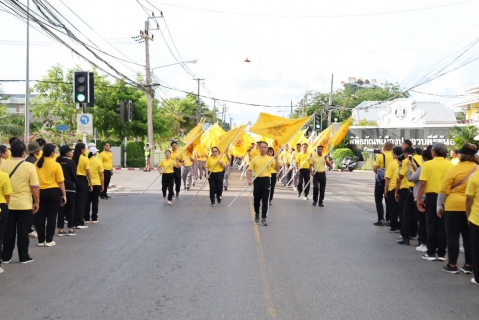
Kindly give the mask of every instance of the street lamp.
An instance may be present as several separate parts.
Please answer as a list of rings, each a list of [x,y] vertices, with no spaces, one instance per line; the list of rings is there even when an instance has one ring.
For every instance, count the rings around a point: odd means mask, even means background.
[[[196,64],[198,60],[196,59],[193,60],[185,61],[175,63],[162,66],[156,67],[151,69],[152,74],[153,72],[154,68],[155,69],[171,66],[180,64],[184,64],[189,63]]]

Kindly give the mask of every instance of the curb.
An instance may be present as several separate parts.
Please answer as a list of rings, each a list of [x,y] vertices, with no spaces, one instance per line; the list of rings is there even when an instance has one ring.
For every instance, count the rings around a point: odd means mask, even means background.
[[[115,167],[114,170],[117,171],[142,171],[145,169],[143,168],[129,168]]]

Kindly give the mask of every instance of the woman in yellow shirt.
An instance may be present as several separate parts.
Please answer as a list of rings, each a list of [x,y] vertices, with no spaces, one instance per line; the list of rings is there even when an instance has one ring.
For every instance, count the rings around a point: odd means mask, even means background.
[[[275,170],[277,161],[281,161],[278,159],[272,161],[272,165],[274,168],[272,168],[271,169],[271,179],[270,188],[269,205],[272,205],[272,201],[274,193],[276,183],[277,179],[277,171]],[[268,147],[267,155],[271,157],[274,157],[275,153],[273,148],[272,147]],[[281,167],[281,162],[280,165]]]
[[[212,147],[212,155],[208,159],[205,166],[206,168],[206,177],[208,180],[210,188],[210,194],[211,206],[215,207],[215,195],[218,202],[220,205],[222,198],[224,171],[227,165],[227,159],[223,154],[221,157],[217,147]]]
[[[66,204],[67,199],[64,184],[64,178],[63,171],[59,163],[55,161],[55,146],[52,144],[44,144],[42,155],[36,164],[37,173],[40,184],[40,203],[39,210],[36,215],[36,229],[38,236],[38,247],[50,247],[55,245],[53,238],[55,232],[57,215],[61,204]]]
[[[174,168],[179,168],[181,164],[178,160],[173,160],[171,157],[171,151],[166,149],[165,154],[165,158],[160,163],[158,167],[158,171],[162,177],[162,185],[163,201],[164,203],[168,202],[168,205],[172,205],[173,191],[174,180],[175,180]],[[166,192],[168,189],[168,198],[166,198]]]
[[[84,219],[86,223],[90,223],[90,218],[92,223],[99,223],[98,216],[99,200],[100,194],[103,190],[104,186],[104,169],[102,161],[97,158],[97,154],[99,150],[94,146],[89,148],[89,154],[88,156],[90,168],[92,190],[88,194],[84,212]],[[92,213],[90,217],[90,205]]]
[[[72,160],[76,163],[77,169],[76,175],[77,175],[76,197],[75,200],[75,229],[84,229],[89,227],[85,225],[84,217],[85,205],[88,197],[88,193],[93,191],[91,182],[90,165],[88,160],[86,156],[86,147],[84,143],[77,143],[75,147]]]
[[[460,162],[449,170],[444,177],[437,201],[437,217],[443,218],[445,226],[447,238],[448,263],[443,267],[443,271],[458,274],[457,261],[459,254],[459,238],[462,234],[465,256],[465,265],[461,267],[461,271],[467,274],[472,274],[472,260],[470,240],[470,232],[466,210],[466,192],[467,182],[470,176],[479,170],[475,156],[478,148],[473,144],[465,143],[458,152],[460,156]],[[438,261],[442,256],[439,254]]]

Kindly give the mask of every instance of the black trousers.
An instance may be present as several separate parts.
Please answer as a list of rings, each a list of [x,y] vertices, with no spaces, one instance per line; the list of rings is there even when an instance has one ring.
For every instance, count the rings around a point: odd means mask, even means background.
[[[399,203],[396,201],[395,196],[395,189],[392,190],[387,192],[387,198],[386,200],[389,206],[391,218],[390,216],[390,228],[393,230],[398,230],[399,228],[399,223],[398,219],[399,213]]]
[[[399,193],[398,212],[398,229],[401,230],[402,230],[403,224],[403,215],[405,204],[405,202],[409,192],[409,188],[402,188],[404,189],[399,189]]]
[[[180,192],[181,188],[181,168],[178,168],[174,167],[174,176],[175,192],[178,194]]]
[[[409,239],[409,237],[416,237],[418,229],[417,207],[416,203],[414,200],[413,188],[409,189],[403,204],[403,216],[401,234],[404,239]]]
[[[377,213],[378,217],[378,221],[380,221],[384,220],[384,208],[383,204],[384,194],[385,181],[384,180],[381,182],[375,181],[375,185],[374,194]],[[386,206],[386,220],[391,220],[390,213],[389,202],[386,198],[385,200]]]
[[[433,193],[427,193],[425,201],[426,207],[427,240],[427,247],[428,249],[427,254],[430,256],[436,256],[436,252],[439,257],[444,257],[446,253],[446,243],[447,241],[446,236],[444,219],[437,216],[436,208],[437,200],[437,194]]]
[[[326,184],[326,173],[324,172],[316,172],[313,178],[313,202],[322,204],[324,199]],[[319,200],[318,197],[318,193],[319,195]]]
[[[268,201],[270,189],[270,177],[259,177],[254,179],[254,188],[253,193],[254,201],[254,210],[257,218],[259,215],[260,206],[262,203],[261,213],[261,217],[266,220],[269,205]]]
[[[274,194],[275,187],[277,180],[277,173],[272,173],[271,180],[269,200],[271,202],[273,198]]]
[[[85,224],[84,217],[84,212],[86,203],[88,199],[89,187],[88,181],[86,176],[77,176],[77,185],[75,205],[75,226],[81,226]]]
[[[15,238],[17,237],[17,247],[20,262],[26,261],[30,259],[28,252],[29,244],[29,234],[32,218],[32,209],[28,210],[10,210],[6,224],[3,240],[2,260],[7,261],[11,260],[15,246]]]
[[[474,276],[475,280],[479,283],[479,226],[471,222],[469,226],[470,230],[470,235],[471,239],[470,244],[472,255],[472,263]]]
[[[308,183],[310,179],[310,170],[308,169],[300,169],[299,172],[299,180],[297,188],[299,195],[303,190],[303,182],[305,186],[307,184],[306,188],[304,190],[304,196],[308,197],[310,189],[310,184],[308,184]]]
[[[57,222],[57,226],[60,230],[64,228],[64,222],[65,218],[67,219],[68,223],[68,228],[74,228],[75,224],[75,209],[76,193],[74,192],[68,192],[67,190],[66,194],[67,198],[67,203],[59,208]]]
[[[210,197],[211,203],[215,203],[215,194],[218,198],[222,196],[223,187],[224,171],[221,172],[216,172],[214,173],[210,172],[209,184],[210,190]]]
[[[175,177],[175,173],[163,173],[162,178],[162,189],[163,197],[166,197],[167,195],[167,189],[168,191],[168,201],[171,201],[173,197],[173,188]]]
[[[459,238],[462,234],[465,257],[465,262],[468,266],[472,264],[471,246],[470,239],[470,230],[468,221],[467,216],[465,211],[459,212],[449,211],[445,211],[443,216],[444,220],[447,237],[447,243],[448,259],[450,264],[457,264],[457,260],[459,255],[459,246],[460,248]]]
[[[425,245],[427,244],[427,231],[426,214],[423,212],[419,212],[416,205],[416,210],[418,218],[418,241]]]
[[[60,208],[61,200],[61,193],[60,188],[51,188],[47,189],[40,190],[40,204],[39,209],[36,215],[36,228],[38,236],[38,242],[40,243],[49,242],[53,241],[53,237],[55,232],[57,215]]]
[[[104,188],[103,192],[100,193],[100,197],[104,198],[105,197],[107,196],[108,187],[110,183],[112,174],[112,170],[104,170]]]
[[[0,203],[0,258],[2,255],[2,248],[4,233],[6,225],[8,218],[8,205],[7,207],[6,203]],[[1,257],[0,259],[0,267],[1,265]]]
[[[84,215],[84,220],[86,221],[90,221],[90,217],[92,221],[98,221],[99,199],[101,190],[101,186],[97,185],[94,185],[93,188],[92,192],[89,192],[87,196],[87,201],[85,206]],[[90,215],[90,206],[91,208],[91,218]]]

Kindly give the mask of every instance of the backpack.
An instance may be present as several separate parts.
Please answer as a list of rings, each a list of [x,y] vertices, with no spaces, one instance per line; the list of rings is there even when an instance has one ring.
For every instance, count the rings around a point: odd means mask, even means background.
[[[381,182],[385,179],[386,165],[386,159],[384,154],[382,154],[383,158],[383,162],[384,166],[383,168],[379,168],[376,173],[375,178],[376,181],[380,183]]]

